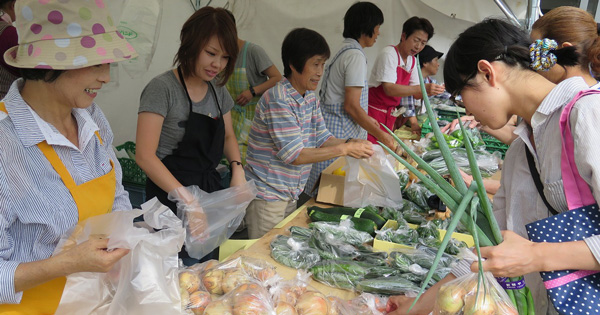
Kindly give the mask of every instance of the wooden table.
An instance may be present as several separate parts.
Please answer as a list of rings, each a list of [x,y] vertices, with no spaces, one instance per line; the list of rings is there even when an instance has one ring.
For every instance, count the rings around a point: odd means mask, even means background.
[[[287,218],[288,222],[279,227],[274,228],[258,240],[248,248],[237,252],[231,255],[228,259],[234,259],[241,256],[251,257],[263,260],[275,266],[278,274],[286,279],[291,279],[295,277],[297,273],[296,269],[288,267],[277,262],[270,256],[270,242],[278,235],[289,235],[289,227],[294,226],[307,227],[311,221],[307,214],[306,208],[315,205],[326,207],[331,206],[318,203],[312,198]],[[311,279],[310,285],[321,292],[327,295],[332,295],[347,300],[351,299],[357,296],[355,292],[347,290],[339,289],[328,286]]]
[[[273,229],[259,239],[252,245],[246,249],[238,251],[231,255],[227,260],[234,259],[241,256],[248,256],[263,260],[275,266],[278,274],[286,279],[291,279],[295,277],[297,273],[296,269],[285,266],[275,261],[270,254],[270,244],[274,237],[278,235],[289,235],[289,227],[294,226],[307,227],[311,221],[307,214],[306,208],[315,205],[323,207],[329,207],[332,205],[323,204],[317,202],[312,198],[287,218],[277,227]],[[327,295],[333,295],[348,300],[358,296],[355,292],[347,290],[339,289],[328,286],[311,279],[310,285],[321,292]],[[495,179],[500,179],[500,171],[490,178]]]

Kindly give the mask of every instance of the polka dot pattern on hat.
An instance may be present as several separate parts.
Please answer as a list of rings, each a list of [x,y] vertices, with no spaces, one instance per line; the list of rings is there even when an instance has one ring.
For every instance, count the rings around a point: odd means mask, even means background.
[[[61,12],[56,10],[55,11],[51,11],[48,15],[48,21],[49,21],[54,24],[61,24],[63,21],[63,16]]]
[[[16,25],[19,36],[19,46],[10,49],[3,55],[7,64],[20,68],[35,68],[68,70],[110,62],[116,62],[130,59],[138,56],[134,48],[127,41],[122,34],[118,32],[108,7],[112,2],[104,0],[20,0],[15,3],[15,11],[17,15]]]
[[[600,314],[600,273],[593,271],[588,272],[573,270],[562,270],[564,271],[540,272],[548,290],[548,294],[556,309],[562,314]],[[531,241],[538,242],[565,242],[582,240],[595,235],[600,235],[600,212],[597,204],[594,204],[565,212],[525,225]]]

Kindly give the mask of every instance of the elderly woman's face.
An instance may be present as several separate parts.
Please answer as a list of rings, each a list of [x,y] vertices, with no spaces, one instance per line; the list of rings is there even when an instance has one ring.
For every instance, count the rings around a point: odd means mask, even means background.
[[[98,92],[104,84],[110,82],[110,75],[109,64],[103,64],[79,69],[65,71],[54,83],[57,95],[63,103],[68,104],[73,108],[86,108],[91,105]]]

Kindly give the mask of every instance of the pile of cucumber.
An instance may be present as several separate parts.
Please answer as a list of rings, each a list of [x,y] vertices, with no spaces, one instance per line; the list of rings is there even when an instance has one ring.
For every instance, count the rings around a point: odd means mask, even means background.
[[[385,220],[375,213],[373,209],[363,209],[341,208],[327,209],[315,207],[310,207],[311,218],[315,216],[323,220],[310,223],[308,228],[295,226],[291,227],[289,236],[281,235],[276,236],[271,243],[271,255],[277,262],[295,269],[304,269],[310,272],[315,280],[333,287],[364,292],[388,295],[394,295],[417,291],[425,273],[428,269],[420,265],[433,260],[428,256],[432,253],[421,254],[417,253],[390,256],[385,252],[374,252],[372,246],[368,245],[373,239],[371,235],[377,227],[383,226]],[[343,217],[351,215],[353,219],[351,223]],[[440,277],[448,270],[440,270]],[[434,279],[429,284],[436,283]],[[359,222],[358,229],[355,222]]]

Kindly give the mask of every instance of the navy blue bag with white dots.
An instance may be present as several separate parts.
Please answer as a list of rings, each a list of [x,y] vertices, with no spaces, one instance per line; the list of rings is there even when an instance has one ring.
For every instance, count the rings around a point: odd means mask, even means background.
[[[574,154],[574,142],[569,122],[570,111],[577,100],[586,95],[600,93],[598,90],[580,91],[576,96],[564,109],[560,118],[560,127],[562,135],[562,142],[561,169],[564,189],[569,209],[570,210],[526,225],[527,230],[530,240],[536,242],[565,242],[582,240],[600,234],[600,211],[598,211],[598,205],[588,185],[581,177],[575,163]],[[600,314],[600,271],[584,270],[564,270],[549,272],[540,272],[551,301],[556,309],[561,314]]]

